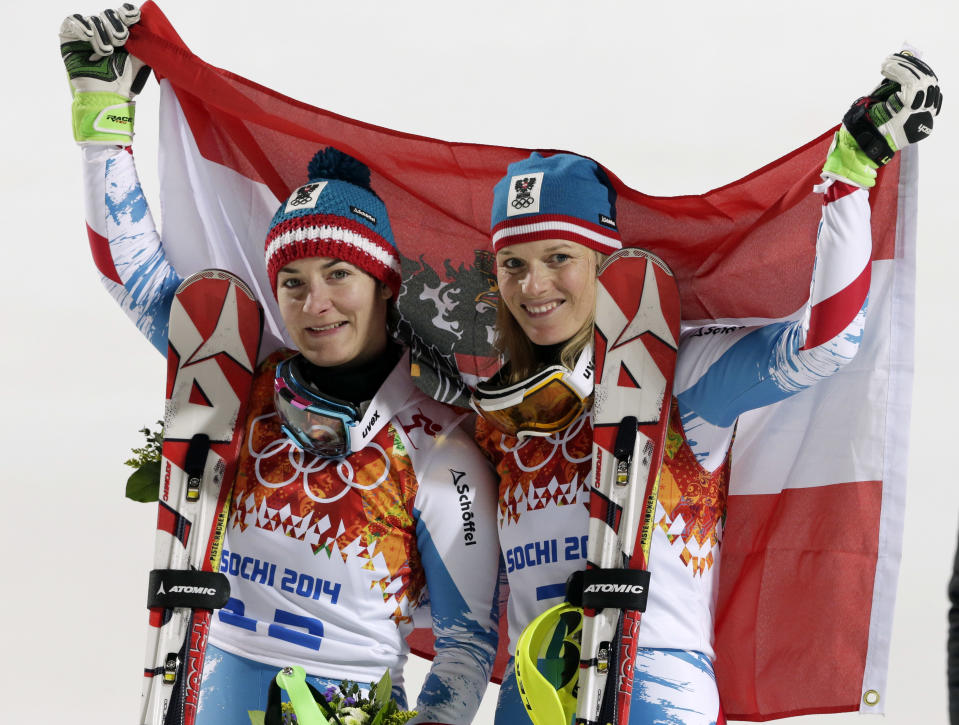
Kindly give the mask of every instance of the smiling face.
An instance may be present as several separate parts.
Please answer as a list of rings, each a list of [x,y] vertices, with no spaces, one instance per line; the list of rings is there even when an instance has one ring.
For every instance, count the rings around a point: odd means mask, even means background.
[[[594,307],[596,290],[596,253],[582,245],[565,240],[545,240],[515,244],[504,248],[496,253],[498,286],[503,302],[531,342],[538,345],[550,345],[563,342],[573,337],[588,320]]]
[[[277,276],[277,297],[282,318],[296,347],[308,361],[318,366],[327,367],[366,362],[382,352],[387,346],[387,300],[392,296],[388,288],[354,265],[338,259],[326,257],[307,257],[293,261],[280,269]]]

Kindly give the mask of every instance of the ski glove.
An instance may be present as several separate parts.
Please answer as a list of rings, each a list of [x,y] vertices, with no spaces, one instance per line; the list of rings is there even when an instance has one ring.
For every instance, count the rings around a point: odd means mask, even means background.
[[[132,141],[135,104],[132,99],[143,89],[151,69],[122,48],[129,36],[129,27],[140,19],[140,10],[129,2],[116,9],[107,10],[96,16],[71,15],[64,19],[59,32],[61,52],[73,94],[73,132],[76,141],[95,144],[128,145]]]
[[[932,133],[934,115],[938,115],[942,104],[942,96],[938,84],[938,78],[929,66],[917,57],[905,51],[890,56],[883,62],[882,73],[886,80],[870,95],[879,100],[868,104],[866,113],[894,149],[898,150],[923,139]]]
[[[868,95],[858,99],[844,116],[842,126],[835,138],[823,170],[825,176],[845,180],[866,188],[874,186],[877,168],[889,162],[897,151],[907,145],[920,141],[932,132],[934,118],[941,110],[942,98],[936,75],[928,65],[906,50],[886,57],[882,67],[883,81]]]

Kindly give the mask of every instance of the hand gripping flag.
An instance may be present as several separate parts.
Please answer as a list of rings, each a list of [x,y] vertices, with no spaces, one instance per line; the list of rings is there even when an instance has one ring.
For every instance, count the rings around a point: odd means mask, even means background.
[[[818,712],[882,711],[902,528],[912,370],[916,167],[915,147],[909,147],[882,171],[870,197],[874,248],[870,304],[865,339],[853,364],[813,389],[741,418],[735,444],[715,622],[716,672],[724,709],[729,719],[761,719]],[[263,241],[274,208],[304,179],[305,164],[318,147],[334,145],[370,166],[373,186],[386,203],[404,263],[404,285],[398,301],[399,330],[412,348],[413,374],[419,385],[437,399],[462,403],[465,387],[494,370],[498,362],[487,341],[496,299],[488,234],[493,186],[510,163],[529,156],[530,149],[451,143],[377,127],[306,105],[206,63],[190,53],[154,3],[147,3],[128,45],[161,79],[161,197],[167,210],[162,234],[168,256],[181,277],[207,267],[223,267],[251,281],[258,298],[267,301],[267,328],[282,338],[282,327],[262,262]],[[610,174],[618,194],[618,222],[625,244],[651,249],[676,271],[686,329],[711,323],[753,324],[795,316],[808,296],[821,196],[813,194],[832,131],[746,177],[703,195],[661,198],[634,191]]]

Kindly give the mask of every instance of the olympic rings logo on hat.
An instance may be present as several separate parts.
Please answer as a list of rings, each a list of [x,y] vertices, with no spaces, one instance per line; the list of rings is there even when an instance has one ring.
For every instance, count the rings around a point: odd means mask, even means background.
[[[534,177],[525,177],[514,180],[514,188],[516,192],[516,197],[512,200],[511,204],[514,208],[519,209],[527,208],[536,202],[531,193],[536,185],[537,179]]]

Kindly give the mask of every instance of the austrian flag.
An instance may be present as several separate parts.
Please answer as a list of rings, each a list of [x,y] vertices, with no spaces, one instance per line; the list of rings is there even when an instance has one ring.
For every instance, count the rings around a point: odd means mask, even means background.
[[[850,296],[870,295],[866,328],[857,358],[837,375],[784,401],[742,417],[736,434],[715,616],[716,674],[727,718],[758,720],[810,713],[882,710],[901,543],[912,375],[916,166],[915,148],[910,146],[882,171],[871,194],[873,261]],[[163,238],[168,258],[181,277],[212,265],[242,275],[266,304],[268,334],[283,338],[283,329],[263,263],[263,245],[273,211],[306,180],[306,164],[318,148],[333,145],[371,167],[373,187],[386,204],[403,261],[403,284],[398,300],[399,332],[409,341],[416,383],[438,400],[462,403],[465,389],[497,367],[488,339],[498,292],[491,272],[490,213],[493,189],[510,163],[526,158],[532,150],[447,142],[376,127],[298,102],[202,61],[189,51],[155,5],[147,3],[128,45],[161,78],[161,193],[165,210]],[[699,196],[659,198],[633,190],[609,173],[618,194],[616,227],[625,245],[647,248],[669,264],[678,277],[685,335],[712,325],[748,325],[793,318],[807,301],[823,195],[813,193],[831,136],[831,131],[743,179]],[[510,200],[518,210],[538,203],[538,179],[526,176],[512,184]],[[828,317],[829,307],[859,303],[841,296],[818,305]],[[811,328],[830,334],[819,322]]]

